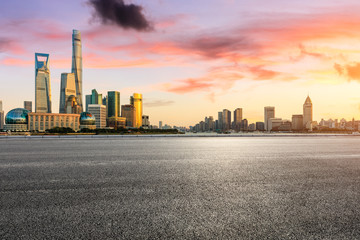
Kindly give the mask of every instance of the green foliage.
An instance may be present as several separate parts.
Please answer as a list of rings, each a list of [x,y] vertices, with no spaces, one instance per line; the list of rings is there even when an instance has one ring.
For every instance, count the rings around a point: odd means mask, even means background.
[[[47,129],[46,132],[51,133],[59,133],[63,134],[70,133],[75,133],[75,132],[72,128],[66,127],[55,127],[51,129]]]

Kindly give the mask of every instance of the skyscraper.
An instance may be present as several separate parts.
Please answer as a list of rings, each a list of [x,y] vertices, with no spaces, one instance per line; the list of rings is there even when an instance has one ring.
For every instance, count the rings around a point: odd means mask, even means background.
[[[218,124],[217,128],[218,130],[222,130],[223,128],[223,112],[218,112]]]
[[[32,101],[24,101],[24,108],[31,112],[32,112]]]
[[[108,117],[120,117],[120,92],[116,91],[109,91],[108,94],[108,105],[107,109],[108,113]]]
[[[95,122],[96,128],[105,128],[106,126],[106,106],[99,104],[89,104],[88,107],[88,112],[92,114],[95,118]]]
[[[132,105],[122,105],[121,108],[121,116],[125,118],[126,118],[126,126],[129,127],[136,127],[136,110],[134,106]],[[142,119],[141,120],[142,122]]]
[[[223,130],[226,131],[230,130],[231,126],[231,111],[227,110],[228,109],[223,109],[222,120],[223,118]]]
[[[135,126],[138,128],[142,126],[142,114],[143,110],[142,105],[142,94],[136,93],[134,93],[133,96],[130,97],[130,103],[135,107],[136,115]]]
[[[65,113],[67,112],[66,107],[66,103],[69,99],[70,96],[72,96],[76,97],[75,77],[75,74],[73,73],[62,73],[61,76],[60,98],[59,107],[59,113]],[[77,104],[78,103],[78,99],[76,99]]]
[[[49,54],[37,53],[35,53],[35,112],[46,113],[51,113],[51,91],[50,81],[49,58]]]
[[[242,117],[242,108],[237,108],[236,110],[235,108],[234,115],[234,122],[235,130],[238,131],[240,130],[240,128]]]
[[[310,128],[306,126],[308,125],[307,124],[312,122],[313,118],[313,115],[312,102],[309,96],[307,96],[307,97],[304,104],[303,105],[303,124],[304,128]]]
[[[268,120],[272,118],[275,118],[275,107],[272,107],[268,106],[264,108],[264,118],[265,130],[269,131],[270,130],[272,129],[268,129]]]
[[[82,54],[81,39],[81,35],[80,31],[76,30],[73,30],[72,39],[72,73],[74,73],[75,77],[76,97],[82,113],[83,110],[82,87]]]

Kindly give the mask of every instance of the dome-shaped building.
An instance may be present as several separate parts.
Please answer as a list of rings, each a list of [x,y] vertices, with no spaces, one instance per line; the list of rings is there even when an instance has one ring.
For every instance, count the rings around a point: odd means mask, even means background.
[[[82,112],[80,115],[80,129],[88,128],[89,129],[94,129],[96,128],[96,124],[95,120],[96,120],[94,115],[88,112]]]
[[[16,131],[27,131],[28,129],[28,114],[30,111],[26,109],[22,108],[17,108],[10,111],[6,114],[5,120],[5,124],[6,124],[4,127],[5,130]]]

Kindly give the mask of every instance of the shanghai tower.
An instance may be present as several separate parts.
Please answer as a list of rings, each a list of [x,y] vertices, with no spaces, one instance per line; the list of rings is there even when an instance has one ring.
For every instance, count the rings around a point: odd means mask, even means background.
[[[76,30],[73,30],[72,39],[72,72],[75,76],[75,80],[76,96],[78,104],[80,106],[80,110],[82,113],[83,109],[82,88],[82,54],[81,39],[81,35],[80,31]]]

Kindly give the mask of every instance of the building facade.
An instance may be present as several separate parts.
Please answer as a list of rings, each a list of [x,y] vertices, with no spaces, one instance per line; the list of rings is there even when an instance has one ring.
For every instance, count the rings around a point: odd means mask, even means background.
[[[59,109],[59,113],[66,113],[66,103],[68,100],[70,96],[76,96],[75,76],[75,74],[73,73],[62,73],[61,76],[60,96]]]
[[[300,131],[303,130],[304,126],[303,121],[303,115],[299,114],[295,115],[292,115],[292,130],[296,131]]]
[[[115,129],[116,131],[119,128],[125,128],[126,126],[126,118],[122,117],[118,117],[112,116],[114,117],[108,117],[107,120],[107,126]]]
[[[105,128],[106,126],[106,106],[105,106],[101,104],[89,104],[88,107],[88,112],[92,114],[95,118],[95,122],[96,128]]]
[[[78,103],[80,107],[80,111],[83,112],[83,108],[82,89],[82,50],[81,39],[81,35],[80,31],[76,30],[73,30],[72,39],[72,71],[70,72],[74,73],[75,80],[76,96]]]
[[[24,101],[24,108],[31,112],[32,112],[32,101]]]
[[[150,127],[149,116],[145,115],[143,115],[142,118],[142,127],[147,128],[149,128]]]
[[[134,106],[135,108],[136,113],[135,122],[135,127],[139,128],[140,127],[142,126],[142,117],[143,113],[142,98],[142,94],[136,93],[134,93],[132,97],[131,95],[130,102],[130,104]]]
[[[304,104],[303,105],[303,124],[304,128],[310,129],[309,128],[313,120],[313,107],[312,102],[309,96],[307,96],[307,97]]]
[[[75,131],[79,131],[79,127],[80,123],[79,121],[80,115],[78,114],[68,114],[46,113],[28,113],[28,127],[29,131],[33,131],[44,132],[49,129],[51,129],[57,127],[71,128]]]
[[[265,129],[266,131],[270,131],[272,129],[268,127],[268,120],[272,118],[275,118],[275,107],[268,106],[264,108],[264,119]]]
[[[121,114],[120,109],[120,92],[116,91],[110,91],[108,92],[107,101],[107,107],[108,117],[120,117]]]
[[[3,129],[4,129],[4,117],[5,119],[3,108],[2,102],[0,99],[0,130]]]
[[[35,112],[44,113],[50,113],[52,112],[51,105],[51,90],[50,79],[49,58],[49,54],[37,53],[35,53]]]
[[[231,111],[227,110],[228,109],[223,109],[222,119],[223,129],[225,131],[227,131],[231,129]]]
[[[121,108],[121,116],[125,118],[126,118],[126,127],[137,127],[136,124],[136,110],[134,106],[130,104],[131,105],[122,105]]]
[[[237,108],[236,110],[235,108],[234,115],[234,130],[239,131],[240,131],[240,127],[243,115],[242,117],[242,108]]]

